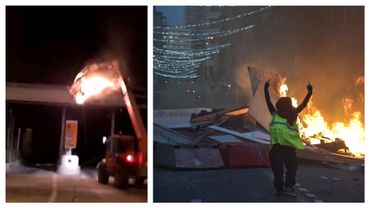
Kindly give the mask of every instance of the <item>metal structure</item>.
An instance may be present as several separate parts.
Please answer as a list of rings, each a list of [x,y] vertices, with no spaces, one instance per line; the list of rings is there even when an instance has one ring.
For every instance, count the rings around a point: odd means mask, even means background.
[[[112,61],[110,62],[104,62],[88,65],[77,75],[75,80],[69,91],[74,96],[77,103],[82,104],[91,99],[107,95],[117,90],[121,90],[123,97],[124,103],[127,108],[135,133],[135,139],[137,139],[139,150],[143,156],[143,161],[140,165],[139,170],[141,172],[136,175],[146,176],[147,156],[147,133],[137,104],[134,95],[127,85],[124,78],[121,73],[118,61]]]

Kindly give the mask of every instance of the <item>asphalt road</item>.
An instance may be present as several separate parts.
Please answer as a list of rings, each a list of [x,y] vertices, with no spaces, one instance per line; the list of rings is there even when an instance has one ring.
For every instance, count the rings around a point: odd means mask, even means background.
[[[147,186],[138,186],[132,185],[126,190],[115,189],[112,184],[108,185],[98,184],[96,177],[96,171],[91,169],[82,171],[80,175],[72,176],[66,176],[57,174],[56,172],[43,170],[35,168],[22,167],[15,170],[9,171],[7,169],[6,178],[6,202],[147,202]],[[114,181],[110,181],[111,184]]]
[[[273,177],[272,172],[270,168],[241,168],[225,169],[203,170],[177,170],[158,168],[154,168],[154,198],[154,202],[364,202],[364,173],[363,169],[354,171],[320,165],[310,164],[301,164],[297,173],[296,197],[284,196],[276,196],[275,191],[272,185]]]

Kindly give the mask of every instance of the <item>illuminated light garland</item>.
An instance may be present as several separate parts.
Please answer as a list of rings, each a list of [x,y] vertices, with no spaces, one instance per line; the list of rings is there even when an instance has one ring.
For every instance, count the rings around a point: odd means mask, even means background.
[[[170,60],[174,59],[175,60],[190,60],[196,58],[209,57],[207,56],[215,55],[221,52],[219,51],[215,51],[213,52],[207,53],[200,55],[160,55],[160,58],[157,58],[159,59],[163,59]],[[157,59],[156,57],[157,56],[152,57],[155,59]]]
[[[171,78],[175,78],[186,79],[193,79],[199,77],[199,75],[195,74],[183,75],[177,76],[179,75],[174,76],[174,75],[165,74],[155,71],[154,73],[160,76]]]
[[[217,50],[219,51],[215,51],[207,53],[200,55],[160,55],[160,58],[158,59],[166,59],[183,60],[188,60],[192,59],[197,58],[205,57],[217,54],[221,51]],[[155,56],[152,58],[156,58],[158,56]]]
[[[158,60],[153,60],[153,64],[158,65],[156,66],[167,67],[181,67],[194,66],[199,65],[199,64],[204,61],[201,61],[195,62],[191,60],[187,61],[188,62],[178,63],[169,61],[165,62],[162,62]]]
[[[178,75],[183,76],[191,74],[194,74],[196,72],[196,68],[192,68],[191,70],[173,69],[170,71],[164,70],[160,68],[155,67],[153,68],[157,70],[156,71],[162,72],[167,74]]]
[[[202,62],[211,59],[213,55],[219,54],[222,49],[231,45],[230,43],[227,44],[219,45],[214,47],[210,47],[203,49],[190,50],[164,49],[154,47],[153,68],[156,75],[170,78],[185,79],[190,79],[199,77],[196,73]],[[239,15],[234,17],[230,17],[214,21],[190,25],[170,27],[155,27],[155,29],[161,29],[162,31],[154,31],[154,34],[159,34],[163,35],[162,39],[158,39],[154,38],[153,41],[171,44],[192,43],[192,42],[203,41],[207,45],[209,40],[213,40],[215,38],[222,38],[231,35],[253,28],[256,25],[251,25],[236,29],[222,31],[193,33],[185,31],[180,31],[175,29],[181,29],[204,26],[235,20],[247,16],[257,13],[269,8],[269,6],[257,10]],[[163,29],[170,30],[174,31],[163,31]],[[171,37],[175,35],[175,38]]]
[[[153,58],[156,59],[190,59],[206,57],[220,53],[220,49],[221,49],[231,45],[229,44],[225,44],[223,45],[211,48],[204,49],[198,50],[185,50],[187,51],[179,50],[167,50],[158,48],[154,48],[154,53]]]
[[[163,54],[168,54],[181,55],[192,54],[196,54],[205,52],[209,51],[222,49],[231,45],[232,44],[228,43],[226,44],[220,45],[212,47],[211,47],[204,49],[199,49],[185,50],[181,50],[163,49],[155,47],[154,48],[154,52],[160,53]]]
[[[180,68],[167,68],[165,69],[161,67],[154,66],[152,67],[156,70],[154,71],[160,71],[158,72],[164,73],[176,75],[176,74],[178,75],[182,75],[194,73],[196,72],[198,68],[192,67],[193,68],[188,67],[188,69]]]
[[[242,18],[243,17],[249,16],[254,14],[259,13],[270,8],[272,6],[267,6],[253,11],[244,13],[233,17],[229,17],[222,19],[217,20],[209,22],[205,22],[196,24],[183,25],[175,26],[164,27],[160,26],[155,26],[154,29],[180,29],[191,28],[196,27],[207,26],[220,23],[231,21]]]
[[[202,62],[204,61],[213,58],[210,56],[206,56],[208,57],[193,59],[187,60],[171,59],[162,59],[164,58],[157,60],[159,59],[154,59],[155,62],[160,63],[166,63],[170,61],[172,63],[176,63],[174,64],[181,63],[189,63],[189,62],[193,63]]]
[[[201,37],[197,38],[192,38],[176,39],[168,38],[170,39],[165,38],[161,39],[157,39],[153,38],[153,41],[161,42],[178,43],[183,43],[201,41],[208,40],[212,40],[215,38],[225,37],[233,34],[238,33],[252,28],[256,25],[250,25],[245,27],[232,30],[224,31],[222,33],[210,36]]]
[[[200,63],[195,64],[191,64],[193,63],[179,65],[167,63],[168,64],[160,64],[156,63],[152,65],[156,67],[156,68],[160,68],[164,70],[162,71],[167,71],[171,72],[173,69],[178,70],[192,70],[194,68],[198,68],[200,65]]]
[[[251,28],[249,27],[254,27],[254,25],[250,25],[237,29],[221,31],[205,32],[200,33],[182,32],[177,32],[159,31],[155,31],[152,33],[159,34],[169,36],[193,36],[191,37],[198,36],[214,36],[226,34],[235,33],[240,31],[241,30],[245,30]],[[164,38],[166,38],[165,36]],[[239,31],[236,31],[237,30]]]
[[[200,67],[200,63],[196,64],[190,63],[186,65],[182,64],[183,65],[173,64],[169,63],[163,64],[154,63],[153,66],[154,69],[160,71],[161,71],[164,73],[174,74],[178,74],[183,73],[181,74],[193,73]]]

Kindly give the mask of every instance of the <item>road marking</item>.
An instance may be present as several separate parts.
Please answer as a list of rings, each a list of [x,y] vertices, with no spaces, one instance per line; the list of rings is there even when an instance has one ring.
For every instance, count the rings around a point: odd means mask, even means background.
[[[297,188],[298,187],[301,187],[302,185],[298,183],[296,183]]]
[[[311,193],[306,193],[305,195],[308,197],[313,198],[317,198],[317,196]]]
[[[308,192],[308,191],[308,189],[304,188],[302,185],[297,183],[296,185],[298,186],[297,189],[302,192],[306,192],[305,195],[306,196],[310,198],[312,198],[313,202],[324,202],[324,201],[320,199],[319,200],[317,196],[313,194]]]
[[[49,198],[48,202],[54,202],[56,200],[57,194],[57,175],[55,174],[53,174],[52,181],[52,190],[53,188],[51,196]]]

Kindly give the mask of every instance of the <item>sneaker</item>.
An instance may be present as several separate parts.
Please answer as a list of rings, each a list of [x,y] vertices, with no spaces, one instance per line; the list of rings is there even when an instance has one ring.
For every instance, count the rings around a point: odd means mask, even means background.
[[[295,191],[293,187],[287,187],[287,189],[286,187],[284,191],[285,195],[293,196],[297,196],[296,195]]]

